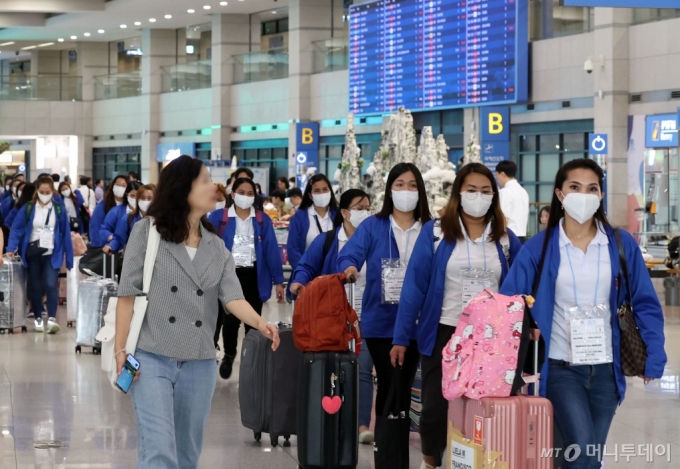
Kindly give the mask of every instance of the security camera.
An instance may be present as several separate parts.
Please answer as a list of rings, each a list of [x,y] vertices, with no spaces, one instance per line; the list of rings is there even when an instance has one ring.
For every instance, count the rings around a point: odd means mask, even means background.
[[[18,56],[20,55],[20,51],[18,49],[16,52],[15,50],[15,55]]]
[[[592,74],[592,73],[594,69],[594,64],[592,60],[592,59],[589,58],[585,61],[584,66],[584,72],[585,70],[588,74]]]

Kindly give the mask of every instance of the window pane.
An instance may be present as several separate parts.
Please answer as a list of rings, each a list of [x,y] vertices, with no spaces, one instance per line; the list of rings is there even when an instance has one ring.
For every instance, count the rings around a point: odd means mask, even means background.
[[[521,135],[520,138],[520,151],[523,152],[536,151],[536,135]]]
[[[260,149],[259,152],[259,160],[270,160],[271,158],[271,149]]]
[[[563,138],[564,146],[564,150],[569,151],[585,151],[586,147],[585,134],[581,133],[577,133],[573,134],[564,134]]]
[[[560,166],[559,158],[559,154],[540,154],[539,159],[539,181],[544,182],[554,182],[556,174],[559,170]]]
[[[567,153],[564,153],[562,159],[562,164],[564,164],[575,159],[588,157],[587,156],[584,152],[582,153],[571,152]]]
[[[328,146],[328,158],[331,159],[342,158],[342,145],[331,145],[333,146]]]
[[[249,149],[245,150],[244,160],[247,161],[252,161],[254,162],[257,158],[257,149]]]
[[[552,151],[560,149],[559,134],[551,134],[547,135],[541,135],[540,140],[539,147],[541,151]]]
[[[541,206],[545,205],[549,205],[552,199],[553,189],[553,184],[546,184],[539,186],[539,199],[541,200],[536,201],[541,203]]]
[[[522,181],[526,181],[531,182],[536,181],[536,165],[535,167],[536,155],[521,155],[521,169]]]

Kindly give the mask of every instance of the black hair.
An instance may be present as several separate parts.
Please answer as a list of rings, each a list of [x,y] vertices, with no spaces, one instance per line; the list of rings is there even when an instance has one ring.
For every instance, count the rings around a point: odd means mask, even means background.
[[[232,186],[232,194],[235,194],[236,190],[243,184],[250,184],[253,189],[254,193],[257,194],[257,190],[256,189],[255,184],[251,178],[246,178],[242,177],[235,180]]]
[[[303,197],[303,193],[301,189],[296,187],[295,187],[291,189],[290,189],[288,193],[289,198],[295,197],[296,196],[301,198]]]
[[[52,178],[54,182],[60,182],[60,175],[56,173],[55,173],[51,175],[51,179]]]
[[[240,167],[233,173],[233,177],[235,177],[242,173],[246,174],[248,178],[252,180],[254,178],[254,174],[252,170],[246,167]]]
[[[11,178],[14,180],[19,179],[17,178],[24,177],[25,179],[25,174],[21,173],[17,173]]]
[[[127,185],[124,197],[128,196],[130,192],[139,190],[139,188],[143,185],[141,182],[137,181],[129,181]],[[124,203],[128,203],[126,199]]]
[[[168,242],[178,244],[183,243],[189,235],[189,217],[191,210],[188,199],[192,189],[193,183],[199,176],[204,166],[201,160],[193,158],[187,155],[183,155],[169,163],[161,172],[153,201],[147,212],[147,216],[155,219],[156,226],[162,238]],[[215,230],[208,221],[206,216],[202,216],[201,221],[203,228],[215,234]]]
[[[79,178],[80,184],[81,186],[85,186],[91,179],[90,177],[86,176],[82,176]],[[128,178],[126,177],[125,177],[127,182]],[[118,177],[121,175],[117,176]]]
[[[275,197],[285,202],[285,192],[282,190],[278,189],[269,194],[269,197],[273,199]]]
[[[15,208],[19,209],[27,203],[32,201],[35,193],[37,189],[35,184],[30,183],[26,183],[22,182],[17,188],[17,191],[20,190],[22,191],[21,197],[19,197],[15,205]]]
[[[325,182],[328,186],[331,196],[329,208],[337,208],[338,206],[337,200],[334,193],[332,185],[326,175],[322,174],[316,174],[310,178],[308,182],[304,192],[302,201],[299,209],[303,210],[307,209],[313,205],[312,190],[314,184],[321,181]]]
[[[113,179],[106,191],[103,200],[105,213],[108,213],[111,209],[117,205],[113,191],[113,189],[117,181],[120,179],[124,180],[127,186],[129,182],[127,175],[123,174],[117,174]],[[81,177],[81,185],[86,185],[82,183],[83,177]],[[80,195],[84,197],[86,195],[82,194]]]
[[[540,221],[540,217],[542,216],[543,212],[547,212],[549,216],[550,214],[550,206],[543,206],[540,210],[538,215],[539,219],[539,223]]]
[[[97,178],[99,179],[96,179],[95,184],[96,185],[100,184],[98,183],[105,181],[101,178]]]
[[[46,177],[50,177],[51,180],[53,176],[48,173],[40,173],[37,178],[36,181],[41,178]]]
[[[256,183],[255,185],[256,189],[256,193],[260,195],[262,194],[262,191],[260,183]]]
[[[283,176],[282,176],[277,179],[277,182],[282,182],[287,190],[288,189],[290,188],[290,183],[287,177]]]
[[[512,178],[516,178],[517,170],[517,165],[513,161],[505,160],[498,163],[496,167],[496,173],[504,173],[507,177]]]
[[[137,172],[133,171],[130,171],[128,174],[128,176],[130,179],[133,178],[138,181],[139,180],[139,176]]]
[[[334,229],[342,225],[344,221],[341,211],[342,209],[349,210],[351,206],[352,201],[357,198],[366,198],[370,201],[370,196],[364,191],[360,189],[350,189],[341,194],[339,205],[339,209],[334,219]]]
[[[393,167],[388,176],[384,197],[382,210],[376,216],[380,218],[389,219],[393,212],[394,208],[394,204],[392,198],[392,185],[401,175],[408,172],[412,172],[415,177],[419,195],[419,200],[414,212],[414,218],[424,224],[431,220],[431,216],[428,203],[428,197],[425,188],[424,182],[421,173],[415,165],[411,163],[399,163]]]

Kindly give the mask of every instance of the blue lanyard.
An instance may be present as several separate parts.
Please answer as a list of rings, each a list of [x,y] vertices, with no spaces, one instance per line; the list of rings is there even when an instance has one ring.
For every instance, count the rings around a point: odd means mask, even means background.
[[[566,250],[572,275],[575,301],[577,307],[580,307],[578,300],[577,290],[576,286],[577,284],[571,258],[569,252],[569,245],[567,245]],[[599,288],[600,274],[600,263],[601,245],[598,245],[597,277],[595,292],[595,296],[593,304],[597,306],[597,297]]]
[[[483,234],[482,237],[482,242],[484,262],[484,271],[487,271],[487,262],[485,250],[486,238],[486,226]],[[470,254],[470,246],[469,237],[467,233],[465,233],[466,244],[467,248],[468,260],[468,270],[472,269],[471,265]]]
[[[392,254],[391,245],[392,247],[391,239],[393,235],[393,226],[394,222],[392,216],[390,216],[390,233],[389,250],[390,260],[392,260]],[[408,247],[410,243],[410,239],[411,229],[409,229],[406,233],[406,244],[403,255],[404,259],[408,254]],[[415,223],[415,219],[414,222],[411,227],[412,228]],[[408,262],[408,259],[406,259],[405,258],[406,262]],[[395,236],[395,240],[396,242],[396,238]]]

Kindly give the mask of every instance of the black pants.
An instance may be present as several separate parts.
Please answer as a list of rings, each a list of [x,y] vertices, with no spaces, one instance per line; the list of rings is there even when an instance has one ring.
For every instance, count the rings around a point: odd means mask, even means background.
[[[239,329],[241,322],[235,315],[227,313],[221,303],[214,340],[216,345],[219,339],[220,329],[222,329],[224,352],[226,356],[235,357],[237,352],[238,338]],[[257,271],[256,266],[252,268],[237,268],[236,273],[242,288],[245,299],[260,316],[262,313],[263,304],[260,298],[257,279]],[[251,327],[245,324],[246,335]]]
[[[390,352],[392,348],[392,339],[373,338],[365,338],[373,361],[377,376],[377,389],[375,411],[379,416],[383,413],[392,381],[394,368],[392,366],[390,358]],[[411,397],[411,389],[416,375],[419,356],[416,342],[412,341],[406,352],[405,358],[402,370],[402,405],[408,409]]]
[[[420,430],[423,455],[434,457],[437,467],[442,466],[442,458],[447,446],[447,430],[448,402],[444,397],[442,391],[442,351],[455,331],[455,327],[439,324],[436,342],[431,356],[421,356],[422,388],[421,392],[422,404],[422,412],[420,422]]]

